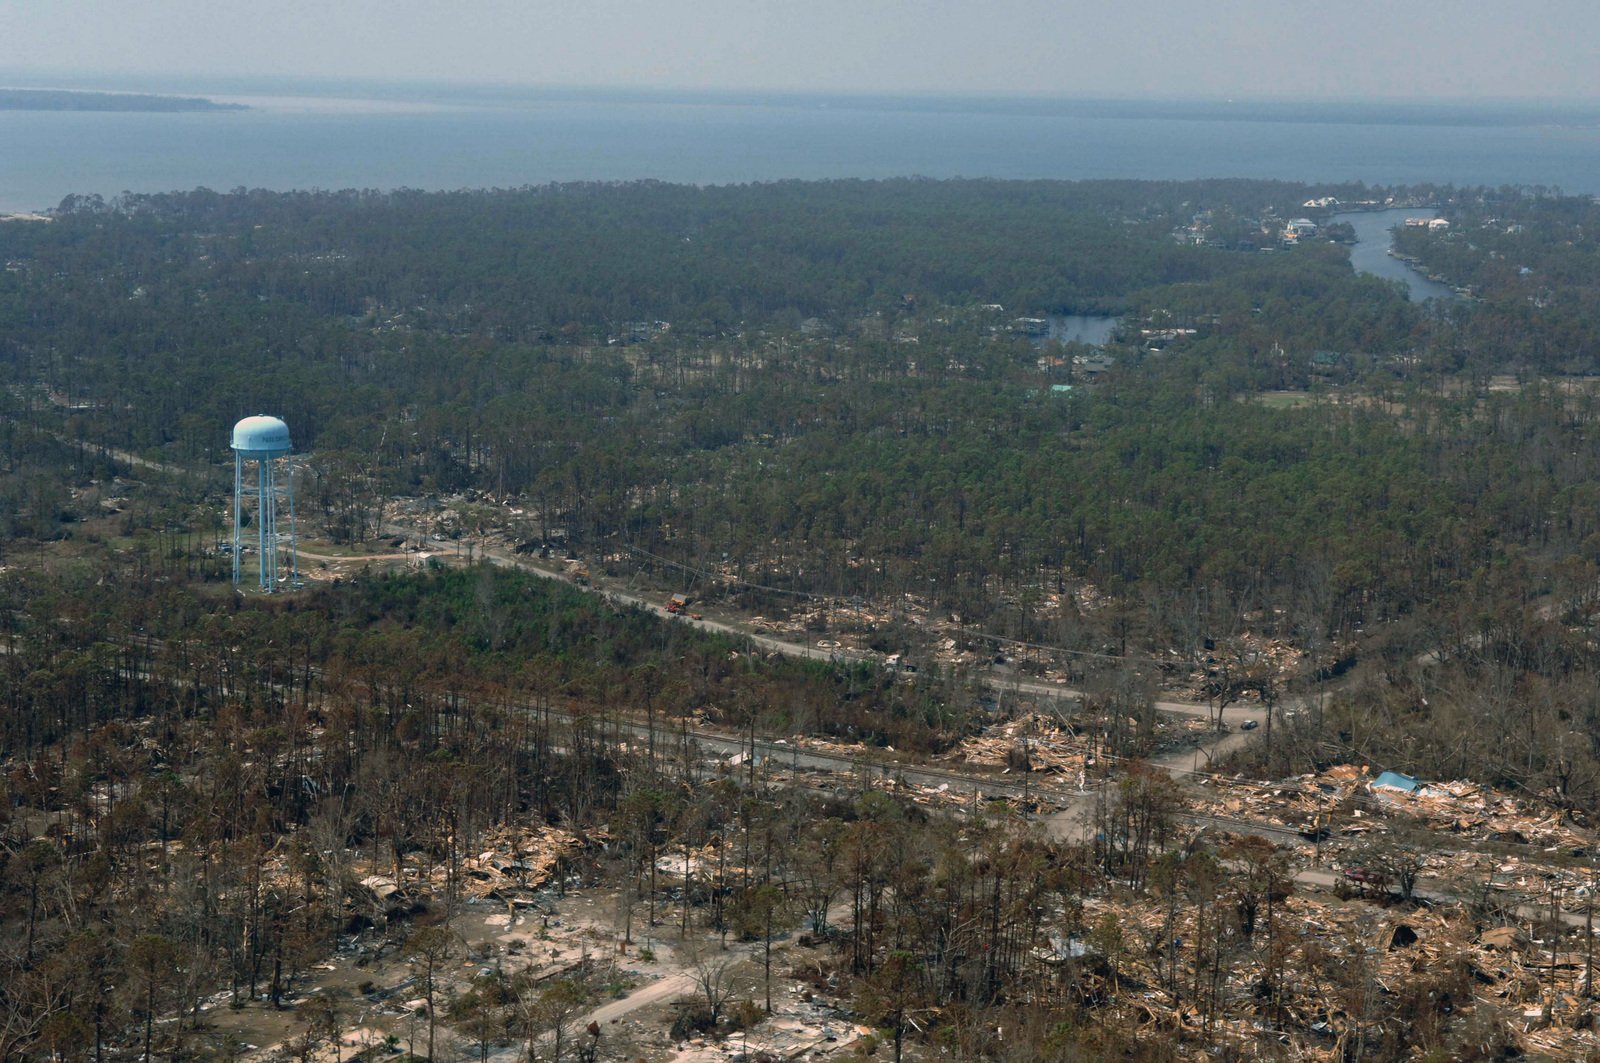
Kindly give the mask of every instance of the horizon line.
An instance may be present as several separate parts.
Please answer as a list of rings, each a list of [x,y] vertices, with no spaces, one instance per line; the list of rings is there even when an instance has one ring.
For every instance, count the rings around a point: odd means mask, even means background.
[[[0,88],[153,94],[224,92],[222,85],[262,84],[361,90],[548,93],[614,96],[671,96],[721,99],[780,98],[812,100],[1061,104],[1181,104],[1191,106],[1335,106],[1488,107],[1600,107],[1600,94],[1587,96],[1329,95],[1190,92],[1175,88],[1164,92],[1029,91],[1021,88],[955,89],[928,87],[864,88],[829,88],[764,85],[694,85],[609,83],[542,82],[434,77],[403,78],[392,75],[277,73],[122,71],[20,67],[0,70]],[[81,85],[8,83],[12,77],[77,82]],[[152,82],[168,86],[188,84],[193,88],[155,88]],[[127,84],[122,88],[106,87],[118,83]]]

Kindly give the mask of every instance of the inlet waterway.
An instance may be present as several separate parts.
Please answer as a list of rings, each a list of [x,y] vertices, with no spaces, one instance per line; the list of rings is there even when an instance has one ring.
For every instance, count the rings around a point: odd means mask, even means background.
[[[1419,217],[1434,218],[1438,212],[1427,208],[1402,209],[1341,213],[1334,215],[1334,220],[1349,223],[1355,230],[1356,242],[1351,251],[1351,264],[1356,271],[1405,282],[1410,300],[1417,302],[1437,298],[1455,298],[1456,294],[1451,288],[1428,278],[1408,263],[1389,254],[1393,244],[1393,229],[1404,224],[1406,219]]]

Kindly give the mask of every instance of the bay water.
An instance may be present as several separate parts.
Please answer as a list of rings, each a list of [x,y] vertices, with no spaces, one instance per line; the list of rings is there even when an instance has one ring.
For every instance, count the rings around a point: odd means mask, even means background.
[[[1378,184],[1537,185],[1600,194],[1600,113],[1592,109],[1251,105],[1146,102],[798,96],[741,97],[700,94],[458,90],[390,86],[367,93],[278,83],[253,92],[226,85],[169,85],[158,90],[250,103],[251,110],[175,113],[0,111],[0,212],[51,208],[68,195],[194,189],[449,189],[648,179],[707,185],[790,179],[933,177],[1096,179],[1278,178],[1324,184],[1355,180]]]

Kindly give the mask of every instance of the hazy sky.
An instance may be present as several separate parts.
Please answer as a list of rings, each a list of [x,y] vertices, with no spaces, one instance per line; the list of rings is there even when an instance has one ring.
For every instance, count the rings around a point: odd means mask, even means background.
[[[101,74],[240,74],[640,87],[1242,98],[1463,97],[1600,97],[1600,1],[1580,0],[958,0],[451,0],[0,0],[0,85],[31,71],[80,71]]]

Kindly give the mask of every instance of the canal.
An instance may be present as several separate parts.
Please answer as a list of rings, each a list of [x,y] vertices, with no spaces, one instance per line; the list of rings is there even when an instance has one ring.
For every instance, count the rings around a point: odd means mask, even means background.
[[[1392,243],[1392,229],[1404,224],[1406,219],[1418,217],[1433,218],[1438,213],[1429,207],[1340,213],[1333,216],[1333,221],[1349,223],[1356,231],[1356,243],[1351,251],[1351,264],[1357,271],[1404,282],[1411,300],[1417,302],[1437,298],[1457,298],[1456,293],[1448,286],[1429,279],[1408,263],[1389,254]]]

